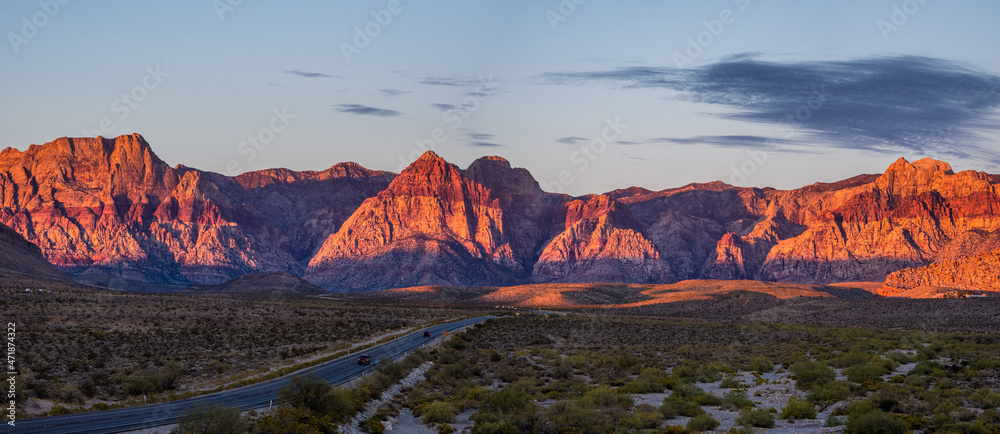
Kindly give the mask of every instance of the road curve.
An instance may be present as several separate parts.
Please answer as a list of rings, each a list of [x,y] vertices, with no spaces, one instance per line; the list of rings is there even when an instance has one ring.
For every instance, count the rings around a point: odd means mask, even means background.
[[[41,434],[104,433],[117,433],[150,428],[177,423],[181,414],[195,405],[213,403],[237,407],[244,411],[266,407],[277,398],[277,390],[286,385],[293,376],[310,374],[327,381],[333,385],[342,385],[374,370],[377,365],[357,366],[357,355],[362,353],[370,355],[374,362],[384,357],[395,358],[407,353],[427,343],[429,339],[422,336],[422,331],[430,331],[432,336],[438,336],[443,332],[449,332],[483,321],[488,317],[476,317],[426,328],[377,346],[353,353],[343,357],[271,380],[239,388],[177,401],[111,410],[90,412],[41,418],[18,420],[14,428],[4,423],[0,428],[0,433],[13,432],[28,432]]]

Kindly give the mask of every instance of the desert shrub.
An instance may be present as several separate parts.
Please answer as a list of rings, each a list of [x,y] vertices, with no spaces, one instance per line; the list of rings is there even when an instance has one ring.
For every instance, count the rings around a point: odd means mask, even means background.
[[[693,360],[684,360],[679,366],[675,367],[672,373],[678,382],[698,382],[709,383],[719,381],[723,378],[723,372],[730,370],[729,366],[721,363],[703,364],[697,362]]]
[[[674,394],[664,399],[663,404],[658,408],[665,419],[673,419],[679,416],[693,417],[704,412],[698,404],[680,395]]]
[[[810,390],[817,386],[821,386],[830,382],[836,378],[835,372],[829,367],[817,362],[806,361],[798,363],[792,367],[791,371],[795,375],[796,381],[796,387],[802,390]]]
[[[736,377],[730,376],[724,378],[720,383],[719,387],[725,389],[736,388],[743,387],[743,382]]]
[[[666,373],[667,372],[657,369],[651,368],[647,368],[642,370],[635,380],[627,383],[624,387],[624,391],[628,393],[638,394],[649,393],[661,393],[666,389],[672,387],[674,383]]]
[[[620,432],[626,432],[656,428],[660,426],[663,416],[652,406],[645,405],[634,409],[632,414],[620,420],[618,426]]]
[[[306,409],[286,406],[281,406],[276,410],[253,421],[250,432],[254,434],[287,433],[327,433],[332,423],[331,418],[318,416],[313,412]]]
[[[1000,407],[1000,394],[999,394],[988,388],[980,388],[969,396],[969,400],[975,403],[982,409],[988,409]]]
[[[711,431],[718,427],[720,423],[710,415],[706,414],[701,414],[692,418],[685,427],[689,429],[697,431]]]
[[[801,400],[796,397],[791,396],[781,411],[781,418],[786,420],[809,419],[815,419],[817,414],[817,413],[813,405],[806,401]]]
[[[150,373],[135,372],[128,377],[125,387],[125,391],[130,395],[151,394],[165,391],[175,389],[180,378],[186,371],[177,361],[170,361],[154,372]]]
[[[736,420],[736,424],[744,426],[762,428],[771,428],[775,426],[775,420],[770,411],[760,409],[746,408],[741,410]]]
[[[833,381],[822,386],[818,386],[812,389],[808,394],[806,398],[810,403],[819,404],[830,404],[845,400],[851,397],[852,393],[848,384],[842,381]]]
[[[454,422],[455,414],[455,409],[453,405],[447,402],[439,401],[431,403],[424,408],[422,419],[424,424],[449,423]]]
[[[881,381],[881,376],[888,372],[883,367],[874,365],[867,363],[861,363],[849,367],[844,370],[844,372],[847,377],[848,381],[856,383],[873,382],[877,382]]]
[[[711,393],[702,393],[691,398],[693,402],[701,406],[720,406],[724,404],[724,399],[715,395]]]
[[[770,359],[766,357],[757,355],[751,357],[749,363],[748,361],[747,370],[750,371],[757,372],[763,374],[774,370],[774,362]]]
[[[373,417],[365,420],[358,424],[362,432],[373,434],[383,434],[385,430],[385,426],[382,422],[382,419],[378,417]]]
[[[753,408],[757,405],[753,401],[748,398],[744,392],[730,391],[725,394],[723,400],[722,409],[734,411],[749,408]]]
[[[580,404],[584,407],[609,408],[615,407],[630,408],[634,405],[632,398],[626,395],[605,386],[599,386],[585,393],[579,400]]]
[[[543,423],[553,431],[575,429],[581,432],[599,432],[603,422],[602,416],[599,412],[581,407],[576,401],[559,401],[546,408],[543,414]]]
[[[890,434],[902,434],[908,432],[908,425],[894,418],[888,414],[880,410],[875,410],[867,413],[853,413],[849,415],[844,432],[850,434],[858,433]]]
[[[86,400],[86,395],[76,387],[69,384],[62,384],[57,386],[56,386],[52,392],[52,396],[63,403],[83,405]]]
[[[183,413],[179,420],[178,425],[172,430],[170,434],[242,434],[248,432],[248,423],[241,415],[240,409],[233,407],[227,407],[214,403],[196,406]]]
[[[290,406],[310,411],[319,416],[326,416],[335,421],[341,421],[353,415],[360,405],[359,399],[349,391],[339,387],[335,388],[324,381],[313,377],[295,376],[290,380],[289,384],[279,389],[278,394],[279,400]]]
[[[530,395],[523,390],[512,387],[491,394],[484,399],[480,410],[471,417],[474,422],[472,433],[495,433],[529,431],[534,431],[538,421],[538,409]]]
[[[506,420],[490,420],[488,421],[477,421],[471,430],[471,434],[516,434],[519,432],[517,426],[511,422]]]
[[[835,368],[842,369],[852,366],[869,362],[869,356],[861,352],[851,351],[834,358],[829,361],[830,366]]]

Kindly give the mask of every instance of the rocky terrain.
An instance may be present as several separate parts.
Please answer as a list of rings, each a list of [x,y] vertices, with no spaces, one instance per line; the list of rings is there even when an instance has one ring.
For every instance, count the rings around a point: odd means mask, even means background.
[[[736,187],[717,182],[656,191],[635,187],[576,198],[542,191],[530,173],[499,157],[482,157],[463,170],[429,151],[398,175],[366,169],[354,163],[341,163],[321,172],[272,169],[229,177],[180,165],[171,167],[157,157],[142,137],[135,134],[112,139],[64,138],[22,151],[9,148],[0,153],[0,221],[40,248],[43,257],[67,274],[107,275],[172,285],[216,285],[247,273],[282,272],[301,277],[327,290],[356,291],[423,285],[497,286],[553,282],[670,283],[688,279],[757,280],[809,284],[883,280],[896,271],[969,257],[1000,247],[1000,204],[995,185],[998,176],[972,171],[956,172],[946,163],[934,160],[896,161],[881,175],[861,175],[834,183],[819,183],[793,190]]]
[[[256,273],[246,274],[219,285],[205,286],[192,286],[185,292],[202,293],[287,295],[298,294],[313,295],[325,293],[323,289],[304,280],[297,276],[280,272],[272,272],[268,273]]]
[[[881,291],[882,295],[893,295],[924,287],[934,287],[949,290],[987,291],[1000,292],[1000,248],[991,251],[958,259],[939,262],[924,267],[903,269],[890,274],[887,278]]]

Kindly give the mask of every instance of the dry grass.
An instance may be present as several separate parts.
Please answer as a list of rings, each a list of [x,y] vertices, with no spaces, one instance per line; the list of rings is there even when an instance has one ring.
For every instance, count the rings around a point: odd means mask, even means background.
[[[109,401],[123,400],[140,388],[135,384],[145,379],[157,382],[179,368],[178,390],[209,388],[337,350],[386,332],[410,328],[423,323],[457,316],[462,313],[437,309],[387,307],[344,303],[310,297],[269,297],[115,293],[63,288],[44,293],[24,293],[24,288],[8,288],[0,294],[5,321],[17,322],[22,379],[28,396],[75,404],[94,398]]]

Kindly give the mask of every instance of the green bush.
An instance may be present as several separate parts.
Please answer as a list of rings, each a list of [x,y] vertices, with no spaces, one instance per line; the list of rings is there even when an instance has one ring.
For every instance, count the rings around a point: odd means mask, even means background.
[[[431,403],[424,408],[423,413],[422,420],[424,424],[449,423],[454,422],[455,414],[455,409],[453,405],[447,402],[438,401]]]
[[[385,430],[385,426],[382,422],[381,418],[377,417],[373,417],[363,421],[359,424],[359,428],[365,433],[378,434],[383,434]]]
[[[815,419],[817,414],[817,413],[813,405],[806,401],[801,400],[796,397],[791,396],[781,411],[781,418],[786,420],[809,419]]]
[[[662,415],[654,409],[654,411],[636,411],[631,415],[622,419],[618,424],[619,432],[626,432],[657,428],[663,419]]]
[[[739,388],[743,386],[743,382],[736,377],[729,376],[723,379],[720,383],[719,387],[724,389]]]
[[[731,391],[725,394],[723,398],[722,409],[734,411],[743,409],[756,407],[756,404],[746,396],[745,392]]]
[[[861,415],[856,413],[849,415],[847,423],[844,432],[850,434],[865,434],[869,433],[882,434],[905,434],[908,430],[908,425],[894,418],[888,414],[880,410],[876,410]]]
[[[868,363],[852,365],[843,371],[849,381],[856,383],[873,382],[880,382],[882,376],[888,372],[880,366],[873,365]]]
[[[679,416],[692,417],[705,413],[698,404],[682,396],[674,394],[664,399],[663,404],[658,408],[665,419],[673,419]]]
[[[708,414],[701,414],[691,418],[691,419],[686,426],[687,429],[698,431],[711,431],[718,427],[720,423]]]
[[[233,407],[225,407],[215,403],[193,407],[186,412],[180,417],[177,427],[171,430],[171,434],[242,434],[248,432],[248,423],[241,415],[240,409]]]
[[[313,377],[295,376],[290,380],[289,384],[279,389],[278,396],[280,401],[293,407],[311,411],[320,416],[327,416],[336,421],[342,421],[354,415],[360,405],[357,398],[349,391],[339,387],[335,388],[323,380]]]
[[[833,381],[821,386],[816,387],[809,392],[806,399],[810,402],[816,404],[831,404],[848,399],[853,395],[848,384],[841,381]]]
[[[815,387],[824,385],[832,381],[836,378],[835,372],[827,366],[816,362],[806,361],[798,363],[792,367],[791,371],[795,375],[796,381],[796,387],[802,390],[810,390]]]
[[[772,360],[766,357],[757,355],[751,357],[747,367],[749,371],[757,372],[763,374],[763,373],[772,372],[774,369],[774,364]]]
[[[775,426],[775,419],[771,412],[766,410],[760,409],[744,408],[739,414],[736,420],[736,424],[744,426],[762,428],[771,428]]]

